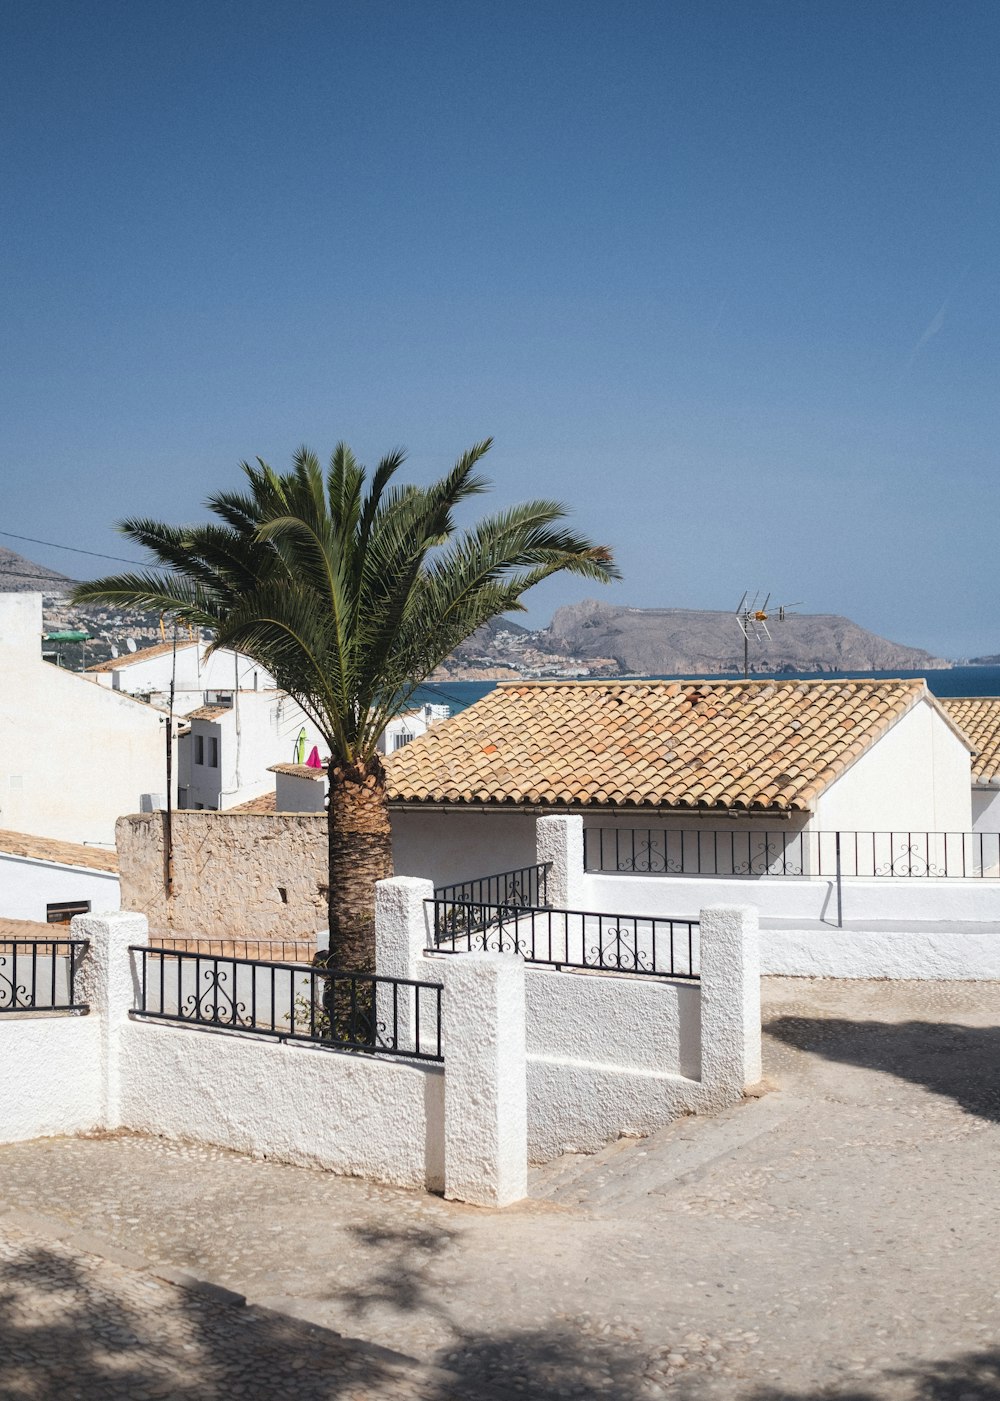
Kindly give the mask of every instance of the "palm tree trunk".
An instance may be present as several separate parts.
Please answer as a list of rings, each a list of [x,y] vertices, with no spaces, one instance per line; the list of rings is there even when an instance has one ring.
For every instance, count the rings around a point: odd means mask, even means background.
[[[358,973],[375,973],[375,882],[393,875],[391,836],[385,775],[379,756],[362,765],[343,766],[331,761],[329,768],[329,888],[330,962],[336,967]]]

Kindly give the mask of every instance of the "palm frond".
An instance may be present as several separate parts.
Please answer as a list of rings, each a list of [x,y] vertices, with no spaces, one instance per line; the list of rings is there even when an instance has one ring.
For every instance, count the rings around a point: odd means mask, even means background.
[[[141,518],[126,519],[120,528],[167,572],[135,572],[82,583],[73,598],[157,611],[214,631],[213,650],[228,646],[261,663],[316,722],[339,762],[370,762],[385,723],[407,705],[425,676],[478,627],[499,614],[520,609],[522,594],[551,574],[564,571],[602,582],[619,577],[610,552],[564,525],[565,507],[552,500],[531,501],[488,516],[460,535],[454,522],[457,507],[490,485],[475,468],[492,444],[487,438],[462,454],[448,473],[425,488],[396,481],[406,457],[400,448],[383,457],[370,477],[345,443],[337,444],[325,474],[315,454],[303,446],[294,456],[291,470],[280,474],[259,458],[242,464],[244,489],[214,493],[206,503],[216,520],[194,526],[172,526]]]

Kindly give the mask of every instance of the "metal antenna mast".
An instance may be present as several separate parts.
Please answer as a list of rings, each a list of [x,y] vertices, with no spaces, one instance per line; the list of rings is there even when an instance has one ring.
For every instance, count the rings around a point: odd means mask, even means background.
[[[749,648],[751,636],[759,646],[765,640],[771,641],[771,634],[768,627],[769,622],[785,620],[790,614],[791,610],[802,605],[798,603],[779,605],[769,612],[770,591],[761,602],[759,590],[750,599],[749,592],[745,591],[736,610],[737,621],[743,636],[744,650],[743,675],[746,680],[749,676]]]

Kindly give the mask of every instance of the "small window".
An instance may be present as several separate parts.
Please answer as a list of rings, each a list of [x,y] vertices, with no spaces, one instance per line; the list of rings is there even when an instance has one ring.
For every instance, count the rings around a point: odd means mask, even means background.
[[[195,764],[200,766],[204,765],[204,738],[200,733],[194,736],[194,760]]]
[[[392,752],[395,752],[411,742],[414,737],[410,732],[401,732],[392,736]]]
[[[208,767],[219,768],[219,742],[217,737],[213,736],[209,738],[209,750]]]

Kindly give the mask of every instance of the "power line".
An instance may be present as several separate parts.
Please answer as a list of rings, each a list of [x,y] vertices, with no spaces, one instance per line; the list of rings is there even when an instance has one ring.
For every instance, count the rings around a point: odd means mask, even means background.
[[[52,548],[94,557],[132,564],[139,567],[143,567],[139,561],[88,550],[77,547],[71,547],[44,540],[38,539],[0,530],[0,536],[25,542],[38,544]]]

